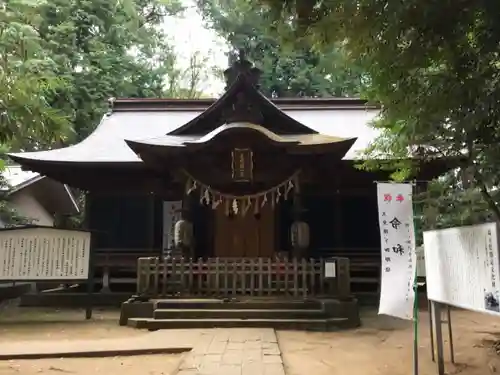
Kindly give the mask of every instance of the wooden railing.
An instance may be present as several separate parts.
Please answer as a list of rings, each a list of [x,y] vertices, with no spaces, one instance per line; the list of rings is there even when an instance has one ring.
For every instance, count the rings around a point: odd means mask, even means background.
[[[138,259],[137,278],[137,294],[150,297],[171,296],[203,296],[222,297],[245,296],[278,296],[299,298],[304,298],[316,296],[333,296],[341,298],[346,298],[350,296],[350,281],[349,262],[347,258],[312,259],[308,260],[304,259],[278,260],[267,258],[213,258],[196,260],[180,258],[172,258],[147,257]],[[325,277],[325,262],[334,263],[336,277],[330,278]]]

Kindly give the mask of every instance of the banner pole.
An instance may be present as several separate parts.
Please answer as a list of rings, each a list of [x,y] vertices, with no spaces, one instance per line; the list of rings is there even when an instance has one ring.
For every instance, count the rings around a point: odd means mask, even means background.
[[[419,315],[418,292],[418,282],[417,261],[415,264],[413,287],[414,291],[413,322],[413,375],[418,375],[419,371],[418,360],[418,321]],[[417,227],[415,218],[416,208],[415,199],[412,193],[413,216],[414,236],[414,250],[413,248],[415,260],[417,256],[416,251],[416,241]],[[413,191],[417,190],[416,189],[416,181],[413,185]]]
[[[419,313],[418,298],[418,292],[417,273],[415,269],[415,279],[413,287],[414,289],[414,301],[413,334],[413,375],[418,375],[419,371],[418,360],[418,317]]]

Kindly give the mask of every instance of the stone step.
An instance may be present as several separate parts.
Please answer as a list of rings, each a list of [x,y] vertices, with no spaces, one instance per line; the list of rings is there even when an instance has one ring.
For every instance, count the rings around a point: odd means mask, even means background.
[[[139,318],[129,318],[127,324],[128,326],[141,329],[155,330],[164,329],[216,328],[264,328],[285,329],[304,330],[327,331],[341,329],[354,328],[358,326],[360,322],[346,318],[310,319],[161,319]]]
[[[281,319],[279,318],[296,319],[325,318],[325,312],[321,309],[178,309],[171,308],[167,309],[156,309],[153,315],[154,319],[223,319],[227,318],[244,319]]]
[[[234,310],[254,309],[259,310],[297,310],[301,309],[306,310],[317,309],[321,309],[321,303],[317,301],[301,300],[268,300],[262,299],[234,300],[212,299],[172,299],[168,300],[155,300],[155,308],[160,310],[167,309],[214,309],[221,310],[225,309]]]

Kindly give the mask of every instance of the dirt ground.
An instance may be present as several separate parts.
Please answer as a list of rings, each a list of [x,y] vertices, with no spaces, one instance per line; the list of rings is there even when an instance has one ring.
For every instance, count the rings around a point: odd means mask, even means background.
[[[372,375],[409,375],[412,370],[412,328],[411,323],[376,315],[376,311],[371,310],[362,312],[363,326],[357,330],[326,333],[283,331],[278,332],[279,343],[288,375],[303,375],[311,373],[317,375],[355,374]],[[116,311],[97,311],[94,320],[86,323],[83,311],[59,311],[39,309],[20,309],[14,306],[0,308],[0,349],[3,342],[34,340],[81,339],[98,338],[118,338],[144,334],[140,331],[117,326],[118,315]],[[0,375],[32,375],[41,373],[52,375],[102,373],[108,375],[171,375],[175,373],[181,357],[176,355],[157,355],[153,356],[122,357],[95,359],[55,359],[24,361],[0,361]],[[493,348],[495,340],[500,340],[500,318],[454,309],[452,315],[456,365],[449,364],[448,347],[445,343],[447,374],[482,375],[500,373],[500,357]],[[421,375],[437,374],[436,365],[431,361],[428,319],[427,311],[421,311],[420,318],[419,363]],[[445,324],[442,333],[447,336]]]
[[[143,335],[144,331],[117,326],[119,313],[115,311],[96,311],[92,321],[84,321],[84,311],[77,311],[45,309],[17,308],[12,303],[8,306],[3,305],[0,309],[0,351],[2,342],[37,340],[54,340],[115,338],[137,336]],[[181,355],[148,355],[146,356],[114,357],[108,358],[77,358],[11,361],[0,361],[0,375],[37,375],[41,374],[54,375],[87,375],[91,374],[120,375],[170,375],[175,374],[181,360]]]
[[[181,356],[163,355],[150,356],[123,357],[107,358],[81,359],[77,358],[63,359],[54,359],[14,361],[10,361],[7,363],[0,362],[0,375],[37,375],[44,374],[53,375],[57,374],[62,375],[66,374],[77,375],[103,374],[110,375],[168,375],[175,374]]]
[[[293,332],[278,332],[278,339],[285,365],[287,375],[303,375],[307,373],[318,375],[357,374],[370,375],[408,375],[412,373],[413,328],[412,323],[377,315],[375,310],[362,312],[362,327],[357,330],[331,333]],[[500,373],[500,355],[493,349],[495,341],[500,340],[500,317],[496,317],[462,310],[452,310],[452,327],[455,358],[456,365],[450,363],[447,325],[443,323],[443,335],[446,339],[444,348],[446,361],[445,366],[446,374],[481,375]],[[429,317],[426,311],[421,311],[419,325],[419,375],[437,375],[437,365],[432,362],[430,348]]]

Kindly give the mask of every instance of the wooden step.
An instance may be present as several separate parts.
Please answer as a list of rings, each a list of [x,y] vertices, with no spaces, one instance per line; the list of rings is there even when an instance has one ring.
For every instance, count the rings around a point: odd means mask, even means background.
[[[154,319],[229,319],[233,318],[238,319],[277,319],[281,318],[294,319],[300,319],[323,318],[325,317],[323,310],[319,309],[175,309],[156,309],[153,315]]]
[[[283,329],[306,330],[327,331],[339,329],[356,328],[360,323],[346,318],[310,319],[160,319],[138,318],[130,318],[127,325],[135,328],[152,330],[167,329],[211,328],[266,328]]]
[[[155,308],[158,309],[214,309],[221,310],[225,309],[234,310],[249,310],[253,309],[262,310],[301,310],[321,309],[322,305],[318,301],[296,300],[281,300],[271,299],[273,300],[257,299],[226,300],[218,299],[170,299],[168,300],[159,300],[155,301]]]

